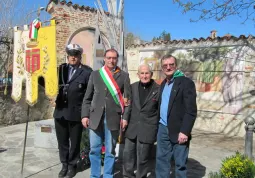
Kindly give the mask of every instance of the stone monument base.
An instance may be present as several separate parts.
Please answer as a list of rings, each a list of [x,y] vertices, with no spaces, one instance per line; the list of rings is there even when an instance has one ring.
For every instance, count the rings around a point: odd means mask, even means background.
[[[35,147],[46,148],[58,148],[58,144],[57,142],[55,126],[54,119],[47,119],[49,120],[45,120],[37,121],[35,124],[35,132],[34,145]]]

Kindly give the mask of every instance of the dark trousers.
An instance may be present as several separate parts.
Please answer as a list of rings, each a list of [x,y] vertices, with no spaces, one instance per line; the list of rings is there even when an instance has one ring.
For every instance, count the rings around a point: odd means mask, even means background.
[[[65,166],[68,166],[68,168],[74,168],[79,158],[80,150],[80,145],[83,127],[81,122],[75,121],[69,121],[62,118],[60,119],[55,119],[55,124],[56,134],[58,142],[59,154],[61,163]]]
[[[154,144],[143,143],[141,142],[137,139],[130,139],[126,138],[125,141],[125,145],[123,153],[123,159],[124,170],[123,175],[130,178],[135,178],[133,177],[139,178],[143,178],[147,177],[148,170],[149,168],[149,164],[148,166],[151,150]],[[134,172],[134,171],[137,170],[136,175],[135,177]]]
[[[157,136],[157,140],[156,161],[156,178],[170,178],[171,162],[172,157],[174,158],[175,162],[175,177],[178,178],[186,178],[187,176],[187,169],[186,165],[188,156],[189,148],[189,143],[180,145],[181,144],[171,142],[169,138],[168,129],[168,127],[161,124],[159,124],[159,127]]]

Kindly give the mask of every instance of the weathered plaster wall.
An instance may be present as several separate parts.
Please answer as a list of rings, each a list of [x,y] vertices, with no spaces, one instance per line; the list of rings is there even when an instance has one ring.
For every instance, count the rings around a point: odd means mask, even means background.
[[[18,103],[15,103],[11,97],[10,90],[8,90],[8,95],[4,96],[2,92],[0,95],[0,124],[1,126],[17,124],[21,123],[25,123],[28,117],[27,116],[27,112],[28,106],[25,100],[25,90],[22,91],[23,94],[22,97]],[[29,121],[36,121],[40,120],[51,119],[52,117],[52,106],[50,100],[45,97],[44,89],[40,87],[39,88],[39,92],[38,97],[39,95],[38,102],[32,107],[30,107],[30,110],[29,115],[30,113]]]

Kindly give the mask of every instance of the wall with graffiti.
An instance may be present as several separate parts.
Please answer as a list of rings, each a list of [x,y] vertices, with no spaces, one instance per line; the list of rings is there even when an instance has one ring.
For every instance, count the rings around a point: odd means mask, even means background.
[[[153,68],[153,78],[159,83],[164,79],[164,75],[161,69],[161,64],[160,60],[163,55],[167,54],[171,54],[178,59],[178,68],[184,72],[186,76],[192,79],[196,85],[197,95],[197,103],[199,112],[214,113],[211,119],[216,116],[220,118],[225,117],[224,115],[241,115],[246,116],[250,115],[255,116],[254,108],[255,80],[255,61],[254,57],[255,53],[252,47],[247,45],[211,46],[198,45],[193,47],[187,48],[188,47],[178,48],[161,49],[164,47],[154,47],[154,49],[144,48],[132,48],[128,49],[128,65],[132,83],[138,80],[137,76],[136,76],[138,65],[142,63],[147,63]]]

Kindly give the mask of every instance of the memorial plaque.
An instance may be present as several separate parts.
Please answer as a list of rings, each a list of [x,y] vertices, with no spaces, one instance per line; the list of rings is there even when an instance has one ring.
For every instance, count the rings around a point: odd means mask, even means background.
[[[41,127],[41,132],[47,133],[51,133],[52,131],[51,127]]]
[[[96,49],[96,57],[104,57],[104,50],[102,49]]]
[[[251,105],[246,106],[250,109],[255,109],[255,105],[251,104]]]

